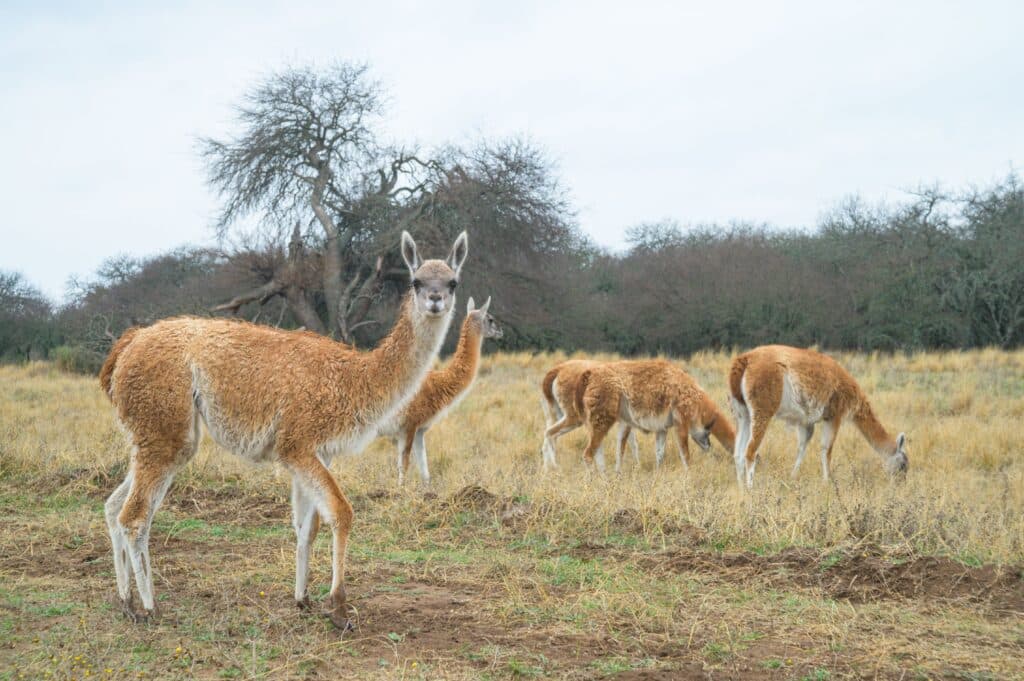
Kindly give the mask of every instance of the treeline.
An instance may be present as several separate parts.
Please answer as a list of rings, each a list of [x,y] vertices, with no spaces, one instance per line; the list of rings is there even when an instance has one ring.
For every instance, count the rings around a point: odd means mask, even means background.
[[[219,197],[218,249],[186,247],[154,257],[114,256],[90,277],[72,283],[66,302],[57,308],[16,273],[0,273],[0,361],[53,357],[70,369],[95,371],[112,342],[125,328],[180,314],[235,316],[284,328],[302,327],[366,348],[389,330],[408,277],[397,251],[401,230],[413,232],[425,255],[440,255],[462,229],[470,233],[470,252],[460,298],[494,296],[493,313],[504,322],[504,349],[552,349],[683,354],[705,347],[746,347],[770,342],[872,350],[1022,345],[1024,339],[1024,190],[1017,172],[991,187],[950,192],[929,188],[896,205],[874,206],[850,199],[812,228],[784,230],[748,224],[682,226],[669,221],[630,228],[625,253],[604,252],[584,236],[554,164],[534,145],[521,139],[486,140],[425,150],[391,141],[382,131],[387,95],[365,65],[341,63],[325,69],[289,68],[259,80],[239,105],[235,136],[200,141],[209,184]]]
[[[615,351],[626,355],[655,353],[686,354],[707,347],[747,347],[768,342],[880,351],[990,346],[1010,348],[1024,344],[1024,187],[1016,173],[995,186],[952,194],[929,190],[900,205],[885,207],[849,200],[811,230],[784,230],[741,224],[682,227],[672,222],[641,225],[629,231],[630,250],[621,254],[608,253],[587,242],[570,226],[556,246],[510,240],[498,220],[471,230],[471,253],[461,297],[494,295],[493,309],[506,328],[502,349]],[[70,368],[94,371],[113,339],[129,326],[180,314],[229,315],[290,329],[302,325],[282,295],[268,301],[250,300],[229,311],[211,311],[267,278],[258,264],[282,255],[250,248],[232,251],[184,248],[152,258],[113,257],[90,280],[73,285],[67,305],[57,308],[16,274],[0,274],[0,354],[6,362],[53,356]],[[369,314],[378,322],[355,331],[355,343],[370,346],[390,327],[402,285],[398,282],[376,292]],[[437,253],[448,236],[444,229],[428,239],[424,250]]]

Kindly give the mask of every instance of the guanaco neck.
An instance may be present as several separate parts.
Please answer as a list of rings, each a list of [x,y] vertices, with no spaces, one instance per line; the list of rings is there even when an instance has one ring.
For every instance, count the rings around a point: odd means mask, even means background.
[[[390,334],[369,354],[367,374],[376,382],[379,405],[394,406],[393,413],[402,407],[415,392],[439,351],[451,321],[455,302],[453,297],[448,311],[442,317],[429,317],[419,312],[415,306],[414,295],[411,291],[404,298],[398,318]]]
[[[710,422],[712,424],[710,430],[712,435],[727,451],[732,452],[734,448],[735,438],[735,431],[729,419],[719,410],[710,397],[705,395],[702,401],[702,419],[705,426]]]
[[[476,324],[468,315],[462,325],[458,344],[452,359],[446,367],[440,371],[441,377],[453,386],[457,395],[469,388],[475,379],[478,371],[483,340],[483,336]]]
[[[867,399],[862,399],[853,414],[853,420],[856,426],[872,447],[881,455],[890,456],[897,450],[896,441],[882,425],[875,415]]]

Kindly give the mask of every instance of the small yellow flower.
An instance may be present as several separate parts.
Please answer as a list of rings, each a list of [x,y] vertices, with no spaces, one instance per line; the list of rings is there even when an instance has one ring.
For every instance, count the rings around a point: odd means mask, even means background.
[[[264,591],[260,591],[259,594],[259,595],[262,599],[266,595]]]

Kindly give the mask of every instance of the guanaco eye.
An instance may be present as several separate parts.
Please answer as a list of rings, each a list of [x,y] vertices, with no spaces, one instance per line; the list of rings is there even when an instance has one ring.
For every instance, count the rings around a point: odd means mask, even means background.
[[[414,288],[417,292],[421,289],[422,285],[423,285],[421,281],[417,279],[414,279],[412,283],[412,284]]]
[[[448,282],[448,286],[449,290],[453,292],[456,288],[458,284],[458,281],[453,279]]]

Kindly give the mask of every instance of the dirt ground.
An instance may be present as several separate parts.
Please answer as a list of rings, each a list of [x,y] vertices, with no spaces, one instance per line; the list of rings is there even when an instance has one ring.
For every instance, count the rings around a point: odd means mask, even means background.
[[[439,500],[380,490],[354,499],[360,519],[356,537],[385,529],[395,514],[420,514],[417,534],[406,535],[406,552],[387,553],[357,542],[350,555],[349,594],[357,611],[355,632],[339,633],[321,616],[298,611],[290,595],[291,538],[285,498],[255,494],[231,485],[210,489],[190,486],[171,495],[151,540],[160,612],[157,622],[132,626],[114,608],[112,563],[100,512],[102,483],[82,495],[52,495],[5,480],[1,499],[5,528],[0,535],[1,621],[0,672],[4,678],[334,678],[345,676],[404,678],[527,678],[531,677],[647,679],[840,678],[1014,678],[1024,674],[1024,580],[1020,567],[985,565],[971,567],[946,558],[895,556],[868,544],[826,554],[811,548],[789,548],[771,554],[717,551],[695,527],[669,527],[660,546],[620,540],[641,529],[639,513],[625,508],[612,519],[614,541],[587,540],[528,546],[534,517],[549,511],[472,486]],[[635,565],[630,588],[606,582],[601,571]],[[321,535],[312,583],[328,581],[326,536]],[[605,600],[633,599],[632,605],[601,604]],[[453,550],[436,549],[454,538]],[[567,565],[564,576],[550,566]]]

